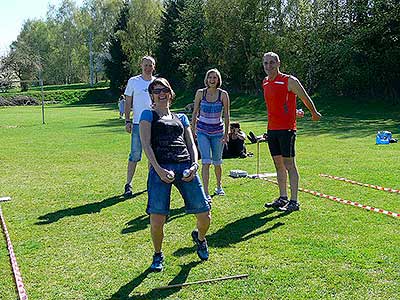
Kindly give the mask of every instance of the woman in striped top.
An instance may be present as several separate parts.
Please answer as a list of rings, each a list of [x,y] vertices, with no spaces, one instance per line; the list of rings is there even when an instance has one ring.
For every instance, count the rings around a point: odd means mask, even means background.
[[[211,201],[211,197],[209,193],[209,171],[211,163],[213,163],[216,177],[217,185],[215,190],[215,194],[220,195],[225,195],[222,185],[221,176],[222,178],[222,159],[223,145],[227,143],[229,138],[228,134],[229,130],[230,115],[229,110],[230,103],[228,93],[224,90],[220,88],[222,81],[220,72],[216,69],[211,69],[207,71],[204,81],[205,88],[197,90],[195,97],[194,104],[192,122],[192,131],[197,140],[202,162],[202,178],[204,189],[209,201]]]

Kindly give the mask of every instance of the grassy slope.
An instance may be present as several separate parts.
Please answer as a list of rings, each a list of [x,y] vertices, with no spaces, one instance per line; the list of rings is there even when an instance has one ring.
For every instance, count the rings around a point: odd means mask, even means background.
[[[213,221],[208,237],[211,254],[209,262],[200,264],[189,236],[194,224],[194,217],[183,214],[181,197],[174,190],[171,217],[166,227],[164,249],[167,259],[165,272],[151,275],[146,270],[151,260],[152,250],[147,218],[144,212],[146,203],[146,162],[138,167],[134,190],[140,193],[133,199],[125,200],[119,196],[123,186],[130,137],[124,131],[115,106],[55,106],[46,107],[46,126],[41,125],[40,107],[14,107],[0,108],[0,135],[2,143],[0,150],[0,194],[13,196],[12,202],[1,204],[24,280],[30,299],[199,299],[258,299],[396,299],[399,288],[400,239],[399,220],[301,193],[302,211],[288,215],[264,210],[263,203],[277,196],[277,186],[262,181],[224,177],[225,197],[214,198]],[[379,129],[390,129],[399,138],[399,114],[393,109],[357,106],[333,99],[317,102],[325,118],[318,124],[305,119],[300,121],[297,145],[297,159],[301,176],[301,186],[400,213],[400,196],[318,177],[321,172],[388,187],[400,188],[400,144],[374,146],[375,132]],[[241,121],[244,131],[264,132],[266,123],[263,103],[256,99],[233,97],[232,118]],[[156,292],[152,288],[163,285],[200,280],[248,272],[249,279]],[[5,245],[0,247],[0,294],[2,299],[12,299],[16,296]],[[224,173],[237,168],[255,172],[256,156],[242,160],[225,160]],[[261,145],[262,171],[274,171],[265,145]],[[255,145],[248,145],[249,151],[256,152]]]

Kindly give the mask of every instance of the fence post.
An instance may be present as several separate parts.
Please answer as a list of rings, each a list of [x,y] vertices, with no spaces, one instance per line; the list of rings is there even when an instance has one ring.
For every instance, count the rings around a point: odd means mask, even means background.
[[[42,102],[41,100],[42,108],[42,124],[45,124],[44,108],[44,97],[43,84],[43,80],[40,75],[40,80],[39,78],[41,89],[41,94]]]

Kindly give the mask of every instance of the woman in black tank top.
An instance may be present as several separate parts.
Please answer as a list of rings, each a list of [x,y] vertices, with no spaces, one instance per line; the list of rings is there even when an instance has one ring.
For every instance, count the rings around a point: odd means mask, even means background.
[[[198,165],[197,151],[187,117],[183,115],[177,115],[170,112],[170,104],[174,96],[174,92],[166,79],[157,77],[149,86],[149,91],[153,104],[153,110],[147,110],[142,113],[140,124],[140,136],[143,149],[151,165],[147,182],[148,200],[146,212],[150,215],[151,233],[153,244],[155,251],[150,269],[154,271],[162,271],[163,267],[164,257],[162,253],[163,229],[170,207],[171,186],[175,185],[184,199],[186,212],[195,214],[197,219],[197,229],[192,232],[191,236],[197,245],[197,254],[201,260],[208,260],[208,248],[205,236],[210,224],[210,206],[208,202],[197,173]]]

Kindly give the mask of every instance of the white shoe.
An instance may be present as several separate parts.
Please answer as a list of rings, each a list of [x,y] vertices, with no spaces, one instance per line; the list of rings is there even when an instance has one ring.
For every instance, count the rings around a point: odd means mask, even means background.
[[[222,187],[217,187],[215,190],[215,194],[221,196],[225,196],[225,193]]]

